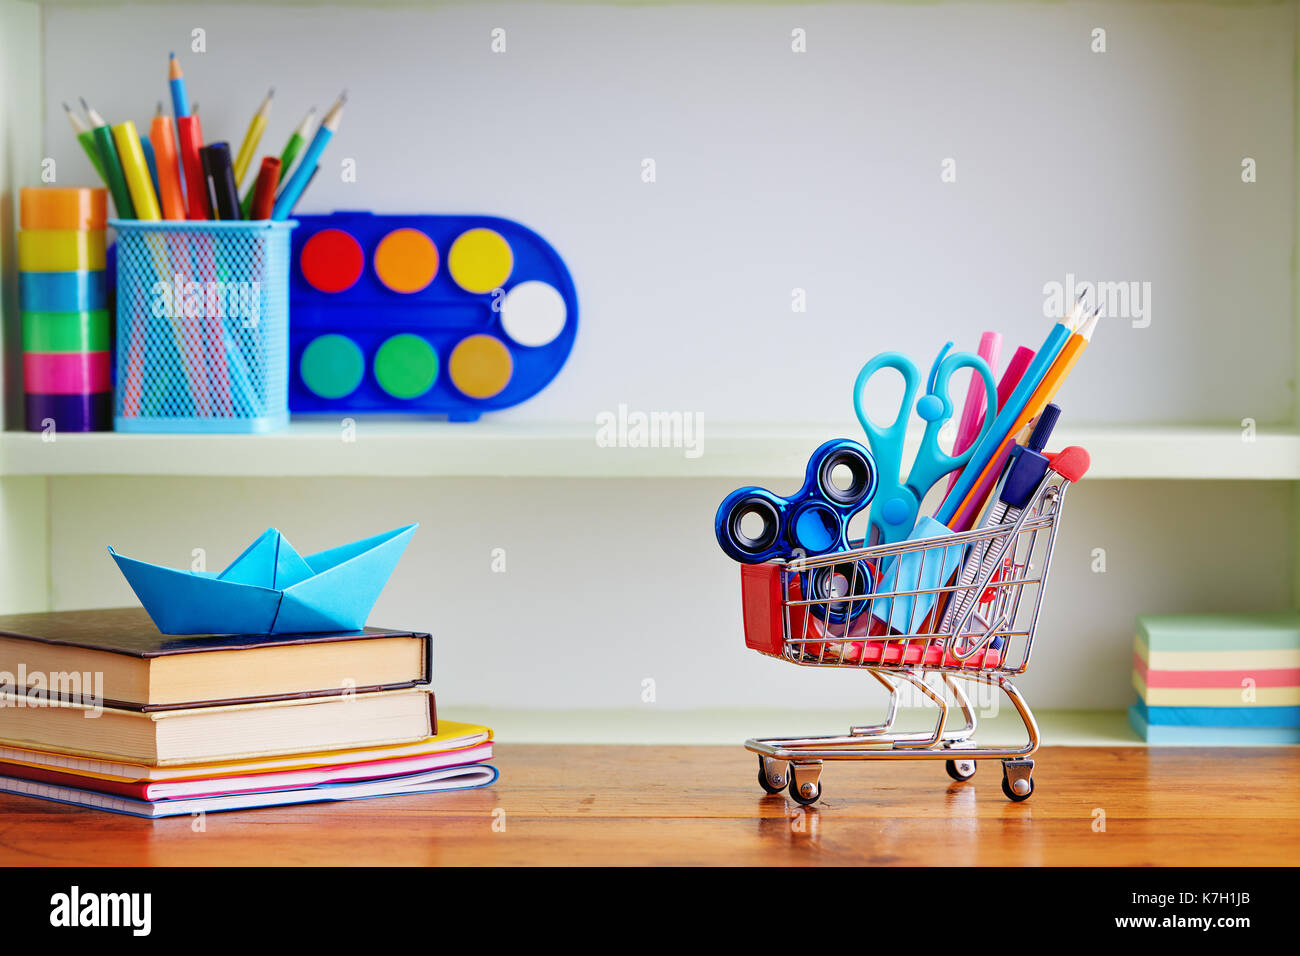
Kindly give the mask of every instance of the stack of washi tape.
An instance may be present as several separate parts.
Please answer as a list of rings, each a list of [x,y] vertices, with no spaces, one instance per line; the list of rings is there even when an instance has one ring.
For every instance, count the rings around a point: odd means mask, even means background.
[[[20,299],[27,429],[34,431],[80,432],[112,429],[111,374],[111,328],[106,296],[106,190],[101,188],[26,188],[21,191],[18,244]]]

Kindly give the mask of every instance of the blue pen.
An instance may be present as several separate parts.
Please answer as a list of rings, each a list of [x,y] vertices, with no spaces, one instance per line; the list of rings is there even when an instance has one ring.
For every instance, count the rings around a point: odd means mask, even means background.
[[[289,181],[282,187],[273,207],[272,220],[282,220],[287,219],[315,172],[321,155],[337,130],[343,105],[346,101],[346,91],[334,105],[323,120]]]
[[[941,523],[947,525],[992,457],[1001,445],[1041,381],[1072,334],[1072,327],[1077,322],[1082,310],[1082,298],[1072,306],[1066,318],[1054,326],[1002,410],[976,446],[957,482],[948,493],[935,517]]]
[[[169,83],[173,103],[174,115],[179,118],[191,115],[185,80],[178,61],[173,53],[169,53]]]

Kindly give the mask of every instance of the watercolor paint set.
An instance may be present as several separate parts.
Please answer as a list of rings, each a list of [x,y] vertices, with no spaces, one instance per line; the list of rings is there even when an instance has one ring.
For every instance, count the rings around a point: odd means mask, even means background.
[[[535,394],[558,375],[572,349],[579,318],[573,280],[558,253],[535,232],[509,219],[468,215],[393,215],[348,211],[297,217],[291,256],[290,410],[295,413],[416,413],[472,422],[484,412],[514,406]]]

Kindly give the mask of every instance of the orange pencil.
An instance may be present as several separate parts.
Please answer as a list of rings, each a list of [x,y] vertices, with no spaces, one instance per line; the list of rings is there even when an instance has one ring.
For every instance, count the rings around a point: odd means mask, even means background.
[[[164,114],[163,105],[159,100],[157,111],[151,125],[150,139],[156,155],[159,191],[164,220],[186,220],[185,200],[180,186],[179,159],[171,122]]]
[[[987,495],[986,482],[990,481],[1005,460],[1005,456],[1018,433],[1051,401],[1089,343],[1098,322],[1100,310],[1098,308],[1069,339],[1047,373],[1040,382],[1004,440],[990,460],[955,513],[949,527],[956,531],[967,530],[976,516],[978,507]]]

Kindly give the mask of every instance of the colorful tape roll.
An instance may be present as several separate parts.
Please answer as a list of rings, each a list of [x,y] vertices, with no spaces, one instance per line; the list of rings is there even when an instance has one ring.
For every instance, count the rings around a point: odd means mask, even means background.
[[[22,318],[22,338],[24,351],[28,353],[107,353],[110,347],[110,320],[106,310],[58,312],[25,311]]]
[[[107,305],[105,266],[106,252],[107,190],[87,188],[33,188],[20,191],[19,284],[27,429],[35,431],[92,431],[112,428],[112,322]]]
[[[76,394],[104,392],[111,389],[111,367],[110,354],[106,351],[99,352],[23,353],[23,364],[25,380],[30,391],[39,394]]]
[[[53,272],[78,270],[101,271],[105,270],[106,254],[105,235],[103,231],[63,230],[31,230],[20,232],[18,236],[18,255],[20,272]]]
[[[20,230],[64,230],[103,231],[107,223],[107,191],[103,189],[81,188],[42,188],[28,187],[20,190]]]
[[[21,273],[19,279],[20,309],[26,312],[73,312],[92,311],[104,309],[107,303],[107,280],[105,271],[72,271],[68,272],[33,272]]]

